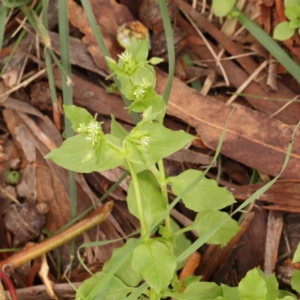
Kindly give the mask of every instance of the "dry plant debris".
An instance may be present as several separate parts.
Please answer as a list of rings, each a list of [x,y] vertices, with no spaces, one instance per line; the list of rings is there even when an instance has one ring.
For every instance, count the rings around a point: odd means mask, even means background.
[[[170,176],[188,168],[203,169],[209,165],[230,112],[234,110],[229,122],[218,165],[208,174],[232,192],[237,201],[245,200],[262,186],[262,179],[276,177],[283,164],[289,139],[300,117],[299,86],[295,81],[245,29],[238,25],[213,16],[209,2],[175,0],[170,7],[173,30],[178,36],[176,44],[176,71],[167,112],[166,125],[173,129],[182,129],[199,137],[197,141],[169,158],[165,163]],[[42,158],[49,152],[61,144],[63,131],[61,105],[53,106],[45,68],[43,46],[29,25],[23,24],[24,16],[17,10],[7,20],[5,32],[10,33],[22,23],[26,32],[2,75],[0,86],[1,111],[0,116],[0,248],[9,249],[14,247],[23,248],[30,242],[38,243],[12,256],[9,251],[0,251],[0,266],[14,263],[17,270],[8,270],[15,285],[19,299],[50,299],[46,287],[34,284],[43,263],[49,266],[48,278],[43,274],[43,281],[48,283],[48,289],[57,299],[74,298],[72,287],[66,284],[63,275],[70,267],[70,247],[63,239],[41,262],[35,254],[24,261],[21,255],[31,252],[43,243],[41,236],[51,235],[70,221],[69,186],[67,171]],[[287,168],[278,181],[241,215],[241,230],[225,248],[214,246],[202,247],[200,265],[193,267],[191,273],[202,275],[202,279],[235,286],[249,269],[260,265],[269,275],[275,270],[282,286],[290,290],[290,271],[300,266],[290,262],[299,240],[300,192],[300,139],[297,133]],[[100,51],[82,7],[76,1],[68,0],[70,31],[70,60],[72,64],[72,82],[74,103],[98,115],[107,132],[110,126],[108,117],[112,114],[128,129],[132,128],[133,121],[124,108],[124,104],[118,92],[110,93],[103,86],[109,71],[104,57]],[[158,17],[157,1],[149,1],[120,0],[91,0],[90,4],[107,47],[114,59],[122,50],[116,39],[117,28],[122,24],[139,19],[150,29],[154,55],[165,58],[165,64],[157,69],[157,93],[163,94],[167,81],[167,60],[164,31],[160,18],[150,21],[144,16],[149,8],[151,18]],[[101,270],[103,263],[109,259],[114,248],[121,246],[123,242],[121,238],[140,229],[137,220],[129,213],[125,201],[129,180],[125,180],[108,198],[115,201],[114,209],[105,216],[106,221],[76,238],[75,248],[87,241],[119,240],[101,247],[96,246],[82,253],[87,266],[95,272]],[[76,174],[78,215],[90,207],[120,178],[123,169],[86,175]],[[278,23],[285,20],[283,1],[246,1],[241,9],[270,35]],[[51,45],[54,52],[60,54],[57,26],[57,1],[50,1],[48,20]],[[297,64],[300,60],[299,34],[281,44]],[[69,278],[76,287],[89,276],[75,257]],[[182,226],[187,226],[194,215],[179,204],[171,215]],[[0,65],[3,66],[17,41],[7,34],[0,55]],[[61,99],[62,76],[58,68],[53,66],[55,89]],[[199,80],[202,85],[200,92],[192,88],[190,83]],[[185,64],[183,57],[187,54],[192,58],[192,65]],[[9,176],[18,172],[20,177],[15,183]],[[103,209],[110,207],[110,202],[106,202]],[[37,208],[47,208],[41,213]]]

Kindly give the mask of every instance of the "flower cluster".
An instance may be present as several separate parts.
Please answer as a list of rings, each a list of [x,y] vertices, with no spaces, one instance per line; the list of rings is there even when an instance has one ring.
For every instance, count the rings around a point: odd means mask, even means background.
[[[133,94],[136,98],[138,100],[142,99],[144,96],[147,88],[151,86],[151,84],[147,79],[143,78],[140,83],[139,85],[134,88]]]
[[[89,142],[94,146],[99,142],[103,133],[101,127],[101,123],[98,122],[94,120],[87,125],[83,123],[80,123],[78,129],[77,127],[77,132],[84,135]]]
[[[149,145],[149,143],[152,139],[150,136],[149,132],[144,130],[135,130],[133,131],[132,131],[129,137],[129,140],[136,145],[138,149],[142,152],[147,152],[147,149]]]
[[[125,50],[122,54],[118,54],[118,57],[123,61],[127,63],[131,63],[132,61],[132,56],[130,52],[129,54],[129,52]]]

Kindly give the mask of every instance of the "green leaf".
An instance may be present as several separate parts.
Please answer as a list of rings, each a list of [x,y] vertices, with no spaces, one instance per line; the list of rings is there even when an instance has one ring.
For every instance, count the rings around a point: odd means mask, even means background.
[[[300,6],[298,5],[289,5],[285,7],[285,13],[286,17],[290,20],[296,20],[298,17],[300,13]]]
[[[240,300],[238,287],[231,287],[227,285],[223,284],[220,286],[222,286],[223,292],[224,297],[231,300]]]
[[[278,297],[279,299],[292,300],[297,300],[297,297],[295,295],[288,291],[280,290],[279,291],[279,297]]]
[[[177,239],[176,237],[174,248],[174,253],[176,257],[178,257],[192,244],[190,240],[183,234],[180,234]],[[172,219],[171,220],[171,224],[173,233],[174,232],[176,232],[180,230],[180,228],[176,222]],[[177,264],[177,270],[181,269],[185,264],[186,260],[186,259]]]
[[[78,107],[74,105],[64,105],[64,112],[72,124],[72,128],[76,131],[77,131],[77,129],[81,123],[86,124],[88,124],[95,119],[93,117],[86,109]]]
[[[204,177],[198,184],[183,197],[183,201],[186,207],[197,212],[202,211],[213,211],[221,209],[236,202],[233,196],[226,188],[218,186],[215,180],[208,179]],[[169,180],[172,186],[172,190],[175,195],[179,195],[185,188],[200,176],[202,172],[200,171],[190,169],[186,171],[175,177],[170,177]]]
[[[156,65],[164,61],[162,58],[156,57],[152,57],[149,62],[151,63],[149,64]]]
[[[196,282],[198,283],[193,283],[188,286],[183,293],[184,296],[191,300],[202,300],[213,299],[219,296],[223,296],[222,288],[216,284],[212,282]]]
[[[134,85],[140,85],[143,79],[144,79],[149,83],[151,87],[155,87],[156,82],[156,78],[154,69],[152,66],[146,65],[144,67],[135,72],[131,78],[132,81]]]
[[[143,131],[149,132],[150,139],[145,157],[148,163],[156,163],[161,159],[170,155],[176,152],[185,146],[190,142],[195,139],[195,137],[182,131],[183,130],[177,131],[173,131],[169,129],[158,123],[152,123],[141,126],[140,130]]]
[[[162,97],[156,94],[156,95],[149,97],[146,98],[139,101],[135,101],[127,108],[131,111],[137,112],[139,113],[143,112],[150,107],[152,108],[152,113],[156,114],[156,119],[160,122],[162,122],[166,112],[166,105]]]
[[[166,208],[167,204],[162,194],[157,181],[153,174],[146,170],[142,172],[137,174],[142,201],[145,218],[146,220],[147,228],[149,228],[158,221],[160,216]],[[128,206],[130,213],[139,218],[139,215],[137,206],[137,202],[132,181],[131,180],[128,191],[127,200]]]
[[[133,289],[125,285],[120,279],[116,277],[112,277],[112,278],[106,290],[105,296],[102,300],[107,300],[124,299]],[[89,299],[89,293],[94,287],[106,274],[103,272],[99,272],[83,282],[81,286],[78,289],[76,294],[76,298],[77,300],[84,299]],[[96,296],[95,300],[98,297]]]
[[[195,282],[199,282],[202,276],[198,276],[190,275],[192,276],[188,276],[183,279],[182,284],[183,287],[186,287]]]
[[[228,214],[224,212],[216,211],[203,211],[198,213],[195,219],[193,224],[191,226],[192,229],[196,230],[199,234],[201,236],[208,232],[217,225],[220,221],[224,221],[228,218]],[[219,244],[222,246],[226,245],[231,239],[240,229],[240,228],[237,222],[230,217],[222,226],[222,227],[215,232],[207,241],[208,244]]]
[[[236,1],[237,0],[213,0],[213,11],[215,15],[219,17],[226,16],[230,11],[233,7]]]
[[[282,22],[275,27],[273,35],[273,38],[281,41],[286,40],[290,38],[294,35],[295,29],[290,28],[289,23],[290,22]]]
[[[292,5],[299,5],[300,7],[300,0],[284,0],[284,6],[286,7]]]
[[[267,294],[265,299],[268,300],[273,300],[278,297],[279,290],[278,287],[278,283],[275,274],[269,275],[271,276],[266,277],[264,273],[261,270],[261,274],[263,274],[267,289]]]
[[[266,284],[264,280],[260,275],[257,269],[253,269],[253,270],[248,271],[245,278],[242,279],[238,286],[239,294],[241,300],[245,299],[250,300],[264,300],[267,294],[267,288]]]
[[[300,243],[299,243],[296,250],[294,255],[293,260],[292,262],[295,263],[296,262],[300,262]]]
[[[97,160],[95,153],[90,147],[90,143],[86,139],[86,138],[80,135],[77,135],[64,141],[60,147],[53,150],[44,157],[46,159],[50,159],[57,164],[67,169],[75,172],[86,173],[90,173],[94,171],[100,172],[106,170],[112,169],[122,164],[123,157],[115,151],[108,147],[106,149],[101,158]]]
[[[293,29],[299,28],[300,26],[300,20],[298,19],[294,20],[291,20],[289,23],[289,27]]]
[[[294,268],[294,272],[291,280],[291,285],[294,290],[297,291],[298,295],[300,292],[300,271],[295,269]]]
[[[110,69],[114,71],[115,67],[117,66],[117,64],[115,60],[111,58],[106,56],[105,58]]]
[[[132,254],[121,267],[116,271],[115,276],[122,280],[127,286],[134,287],[138,285],[141,281],[142,279],[143,278],[132,269]],[[108,272],[113,265],[118,261],[119,257],[123,255],[123,253],[126,253],[132,246],[135,242],[137,240],[132,238],[127,240],[125,244],[121,247],[114,249],[112,256],[108,261],[104,263],[103,270],[104,272]]]
[[[176,257],[172,255],[166,245],[156,240],[152,239],[141,244],[134,250],[133,257],[132,265],[133,269],[141,275],[149,285],[155,292],[159,294],[163,289],[167,288],[171,281],[173,277],[176,267]]]
[[[122,141],[128,136],[129,132],[127,132],[125,128],[120,124],[116,121],[114,116],[112,116],[111,127],[111,135],[112,135],[118,138]]]
[[[130,53],[131,53],[137,64],[139,64],[147,61],[148,53],[149,51],[148,46],[149,44],[148,39],[145,39],[141,41],[134,37],[130,45],[126,50]]]

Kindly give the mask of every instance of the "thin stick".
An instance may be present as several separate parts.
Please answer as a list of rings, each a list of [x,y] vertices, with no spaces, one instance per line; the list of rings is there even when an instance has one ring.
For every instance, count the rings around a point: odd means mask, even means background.
[[[238,89],[235,94],[230,97],[226,103],[226,105],[230,105],[238,96],[238,94],[242,92],[251,82],[268,64],[268,62],[270,61],[266,60],[248,77],[248,78]]]
[[[73,239],[81,234],[87,230],[101,223],[106,220],[109,215],[111,211],[113,206],[113,202],[109,201],[99,208],[93,212],[86,218],[68,228],[62,232],[39,243],[35,245],[28,249],[25,249],[0,262],[0,269],[2,269],[5,265],[9,265],[15,269],[21,266],[27,262],[32,260],[52,250]]]
[[[199,252],[195,252],[191,254],[187,260],[185,265],[182,270],[179,276],[179,280],[181,284],[181,286],[183,281],[186,277],[194,275],[194,273],[200,263],[201,256]],[[186,288],[182,286],[180,292],[181,293],[183,293],[185,289]]]

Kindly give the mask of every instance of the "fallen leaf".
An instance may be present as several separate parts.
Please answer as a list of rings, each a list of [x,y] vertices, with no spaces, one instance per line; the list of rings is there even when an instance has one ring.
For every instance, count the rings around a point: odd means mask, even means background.
[[[239,162],[273,176],[276,176],[282,168],[286,154],[287,148],[295,126],[288,126],[276,120],[268,118],[263,114],[245,107],[239,106],[227,106],[217,101],[210,97],[203,96],[174,77],[171,94],[167,109],[167,113],[183,120],[190,125],[196,128],[197,132],[206,146],[212,149],[216,149],[226,122],[232,110],[234,109],[228,124],[225,137],[222,146],[221,153]],[[284,178],[300,178],[300,140],[299,135],[296,135],[292,151],[289,162],[281,177]],[[157,80],[157,85],[156,89],[159,94],[162,94],[167,82],[167,74],[156,68]]]

